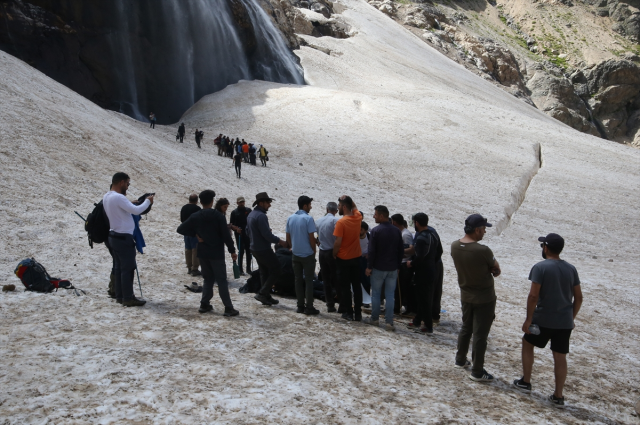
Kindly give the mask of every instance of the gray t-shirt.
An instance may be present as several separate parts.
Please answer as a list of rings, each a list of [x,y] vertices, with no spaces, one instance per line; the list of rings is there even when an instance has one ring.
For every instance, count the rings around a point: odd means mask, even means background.
[[[541,285],[539,300],[535,309],[532,322],[542,327],[553,329],[573,329],[574,325],[573,318],[573,287],[581,284],[575,267],[564,260],[554,260],[548,259],[534,265],[530,272],[529,280]]]

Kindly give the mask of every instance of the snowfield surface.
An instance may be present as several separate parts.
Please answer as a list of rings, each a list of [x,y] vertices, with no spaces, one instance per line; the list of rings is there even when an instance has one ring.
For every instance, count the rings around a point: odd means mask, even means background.
[[[0,199],[0,283],[18,285],[18,291],[0,294],[0,423],[281,423],[412,424],[435,423],[639,423],[633,407],[640,396],[639,263],[640,151],[578,133],[459,67],[363,1],[344,0],[343,18],[353,27],[353,37],[344,40],[307,37],[308,44],[332,51],[330,55],[309,46],[298,51],[309,86],[300,87],[261,82],[242,82],[201,100],[182,117],[191,133],[198,127],[206,132],[202,151],[197,149],[191,134],[183,145],[175,143],[176,126],[148,129],[148,125],[100,108],[5,53],[0,52],[0,164],[3,184]],[[314,197],[313,217],[322,217],[324,204],[350,193],[371,224],[374,205],[386,204],[393,213],[427,212],[445,244],[444,315],[432,338],[411,333],[399,321],[397,333],[341,320],[318,303],[323,313],[314,318],[295,314],[295,300],[283,298],[278,306],[266,307],[236,290],[245,280],[232,281],[232,299],[241,316],[226,319],[216,291],[213,314],[198,314],[199,296],[182,287],[195,279],[185,275],[182,237],[175,233],[187,194],[208,188],[231,200],[265,191],[276,199],[268,215],[274,232],[283,234],[286,217],[295,211],[299,194]],[[520,394],[509,385],[520,376],[520,340],[531,266],[541,259],[537,236],[557,231],[567,240],[563,257],[579,269],[585,301],[573,332],[564,410],[553,409],[544,399],[553,391],[553,366],[550,350],[536,350],[532,395]],[[503,268],[503,275],[496,279],[497,311],[486,359],[486,369],[497,377],[493,384],[473,383],[464,371],[452,368],[460,322],[459,291],[448,245],[461,236],[465,216],[479,211],[496,225],[485,237]],[[106,295],[111,258],[102,244],[90,250],[77,211],[85,216],[104,194],[115,171],[126,171],[132,178],[131,197],[156,191],[154,210],[140,223],[148,246],[138,260],[146,307],[122,308]],[[263,144],[271,151],[269,168],[243,166],[243,179],[236,179],[230,160],[216,156],[211,140],[219,133]],[[20,260],[34,256],[51,274],[70,279],[88,295],[79,297],[67,291],[48,294],[24,293],[12,271]]]

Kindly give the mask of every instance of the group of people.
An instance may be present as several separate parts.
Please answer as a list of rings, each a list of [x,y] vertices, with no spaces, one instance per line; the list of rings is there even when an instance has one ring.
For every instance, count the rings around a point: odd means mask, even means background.
[[[257,262],[261,284],[255,299],[267,306],[279,304],[271,292],[281,274],[280,265],[272,246],[291,249],[298,313],[312,315],[321,313],[314,306],[313,285],[318,255],[328,313],[341,313],[343,319],[379,326],[383,299],[385,328],[394,332],[394,313],[398,291],[406,313],[412,308],[416,312],[407,327],[430,336],[439,319],[443,272],[441,239],[424,212],[412,216],[415,234],[411,234],[401,214],[391,214],[385,205],[376,206],[372,217],[377,225],[369,230],[353,199],[346,195],[326,205],[326,214],[316,221],[310,214],[313,199],[307,196],[298,197],[298,210],[287,219],[285,240],[272,233],[267,214],[273,201],[265,192],[257,194],[251,208],[246,207],[244,197],[238,198],[229,223],[225,216],[230,203],[225,197],[215,202],[215,191],[206,190],[197,195],[193,194],[181,211],[181,223],[176,232],[184,236],[187,268],[191,275],[202,274],[204,281],[199,313],[212,312],[213,285],[217,283],[226,316],[238,316],[229,294],[225,258],[225,247],[234,262],[238,261],[241,271],[250,273],[252,258]],[[557,406],[564,405],[563,388],[567,373],[566,355],[569,351],[569,340],[582,300],[580,281],[575,267],[560,258],[565,239],[555,233],[540,238],[543,261],[534,265],[529,275],[531,284],[523,330],[522,354],[523,376],[512,383],[516,388],[530,393],[535,347],[545,348],[550,340],[555,363],[556,388],[549,400]],[[472,214],[464,221],[464,236],[450,244],[461,294],[462,324],[458,337],[455,367],[471,369],[470,378],[475,381],[491,381],[495,378],[484,369],[487,340],[495,317],[496,301],[494,278],[501,275],[501,268],[490,248],[480,243],[491,224],[479,214]],[[136,205],[125,198],[130,179],[123,172],[113,176],[111,191],[104,196],[104,206],[111,228],[108,245],[114,259],[115,299],[127,307],[145,304],[133,296],[133,273],[135,262],[134,216],[148,209],[153,203],[153,193]],[[371,315],[362,320],[362,276],[370,279]],[[472,349],[471,361],[467,358],[470,345]]]

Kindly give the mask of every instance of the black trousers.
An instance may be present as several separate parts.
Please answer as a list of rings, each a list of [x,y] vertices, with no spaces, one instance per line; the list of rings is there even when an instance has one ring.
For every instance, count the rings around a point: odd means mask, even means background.
[[[259,294],[269,297],[271,296],[271,290],[274,285],[281,275],[281,270],[279,261],[275,253],[270,249],[266,250],[260,251],[251,251],[258,264],[261,280],[261,286]]]
[[[241,166],[242,165],[238,164],[236,165],[235,166],[235,170],[238,178],[241,178]]]
[[[226,265],[224,260],[214,260],[202,258],[199,258],[204,280],[201,302],[201,306],[208,306],[213,296],[213,289],[214,283],[217,283],[219,295],[226,309],[234,308],[230,296],[226,271]]]
[[[108,237],[106,241],[105,239],[105,245],[107,248],[111,257],[112,257],[112,268],[110,274],[110,278],[109,282],[108,291],[109,295],[111,295],[115,296],[115,281],[114,277],[115,265],[115,255],[111,248],[109,244]]]
[[[362,302],[362,292],[360,278],[360,257],[352,259],[344,260],[337,258],[336,260],[338,284],[340,286],[341,296],[340,306],[343,311],[349,314],[361,314]],[[354,303],[353,308],[351,300],[353,290],[353,299]]]
[[[336,261],[333,256],[333,249],[328,250],[320,250],[319,255],[319,260],[323,281],[326,305],[331,307],[335,306],[334,289],[339,303],[341,300],[341,291],[337,279],[337,270]]]
[[[399,285],[396,286],[394,311],[396,314],[400,312],[402,306],[405,306],[407,312],[416,312],[416,297],[413,282],[414,270],[407,267],[406,263],[402,263],[398,273],[399,279]]]
[[[244,231],[243,234],[234,233],[235,235],[236,245],[238,248],[238,264],[241,271],[243,270],[243,256],[246,256],[246,272],[251,274],[251,268],[252,254],[250,248],[250,241],[249,237],[244,236]]]
[[[116,299],[129,300],[134,298],[133,288],[134,272],[136,268],[136,252],[135,243],[132,235],[110,232],[109,237],[109,244],[114,255],[114,267],[113,271],[114,275],[114,283]]]
[[[434,264],[433,266],[416,268],[414,277],[416,301],[416,315],[413,320],[414,325],[419,326],[423,321],[426,328],[431,329],[433,328],[433,317],[432,312],[434,285],[437,272]]]
[[[183,143],[184,134],[180,134],[179,137],[180,143]]]
[[[434,286],[432,308],[432,316],[433,320],[440,321],[441,301],[443,289],[443,273],[444,275],[443,264],[441,260],[440,262],[436,263],[436,267],[437,275],[434,282]]]
[[[266,160],[265,158],[267,157],[260,157],[261,162],[262,166],[266,166]]]

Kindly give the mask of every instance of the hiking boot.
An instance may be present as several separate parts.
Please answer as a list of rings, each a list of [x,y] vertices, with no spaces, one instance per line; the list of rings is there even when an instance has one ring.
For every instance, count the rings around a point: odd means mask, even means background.
[[[394,324],[390,323],[386,323],[385,326],[385,330],[388,331],[393,332],[395,331],[395,327]]]
[[[353,321],[353,314],[344,312],[341,316],[341,318],[346,320],[349,321]]]
[[[229,308],[225,307],[225,310],[223,316],[229,317],[233,316],[237,316],[239,315],[239,311],[234,309],[233,307]]]
[[[255,299],[259,301],[264,305],[271,306],[272,304],[272,303],[269,298],[261,294],[258,294],[254,296]]]
[[[369,316],[370,317],[366,317],[363,322],[366,324],[368,324],[374,326],[379,326],[379,320],[371,320],[373,319]]]
[[[276,305],[279,304],[279,300],[275,299],[270,295],[269,294],[268,298],[272,305]]]
[[[407,328],[412,330],[417,331],[419,330],[419,326],[415,325],[413,322],[409,322],[406,326]]]
[[[415,332],[428,335],[433,335],[433,329],[431,328],[423,327],[418,330],[417,328],[415,331]]]
[[[329,305],[331,306],[327,306],[327,311],[328,313],[332,313],[337,311],[334,305]]]
[[[123,298],[122,305],[126,307],[139,306],[143,306],[147,303],[146,302],[145,300],[136,299],[138,298],[134,297],[132,299],[124,300]]]
[[[560,398],[556,397],[555,394],[551,394],[548,399],[555,407],[564,408],[564,397]]]
[[[359,311],[358,313],[355,313],[354,317],[354,321],[358,321],[358,322],[362,321],[362,315]]]
[[[466,369],[471,366],[471,362],[467,360],[466,360],[462,363],[458,363],[456,360],[454,368],[455,367],[456,368]]]
[[[296,310],[296,313],[301,313],[299,314],[305,313],[305,307],[303,306],[298,306]]]
[[[484,368],[483,370],[480,374],[476,374],[472,372],[469,376],[470,379],[477,382],[490,382],[494,380],[494,379],[493,375],[489,374]]]
[[[317,315],[321,312],[320,311],[312,306],[304,309],[304,314],[307,315]]]
[[[197,269],[193,271],[192,270],[191,275],[195,277],[200,276],[203,274],[198,270]]]
[[[207,305],[201,305],[198,311],[200,313],[206,313],[210,311],[213,311],[213,306],[209,304]]]
[[[520,390],[526,393],[531,393],[531,391],[532,387],[530,383],[526,383],[523,379],[523,377],[521,378],[513,381],[513,385]]]
[[[188,268],[187,270],[187,274],[190,275],[191,275],[191,269]]]

